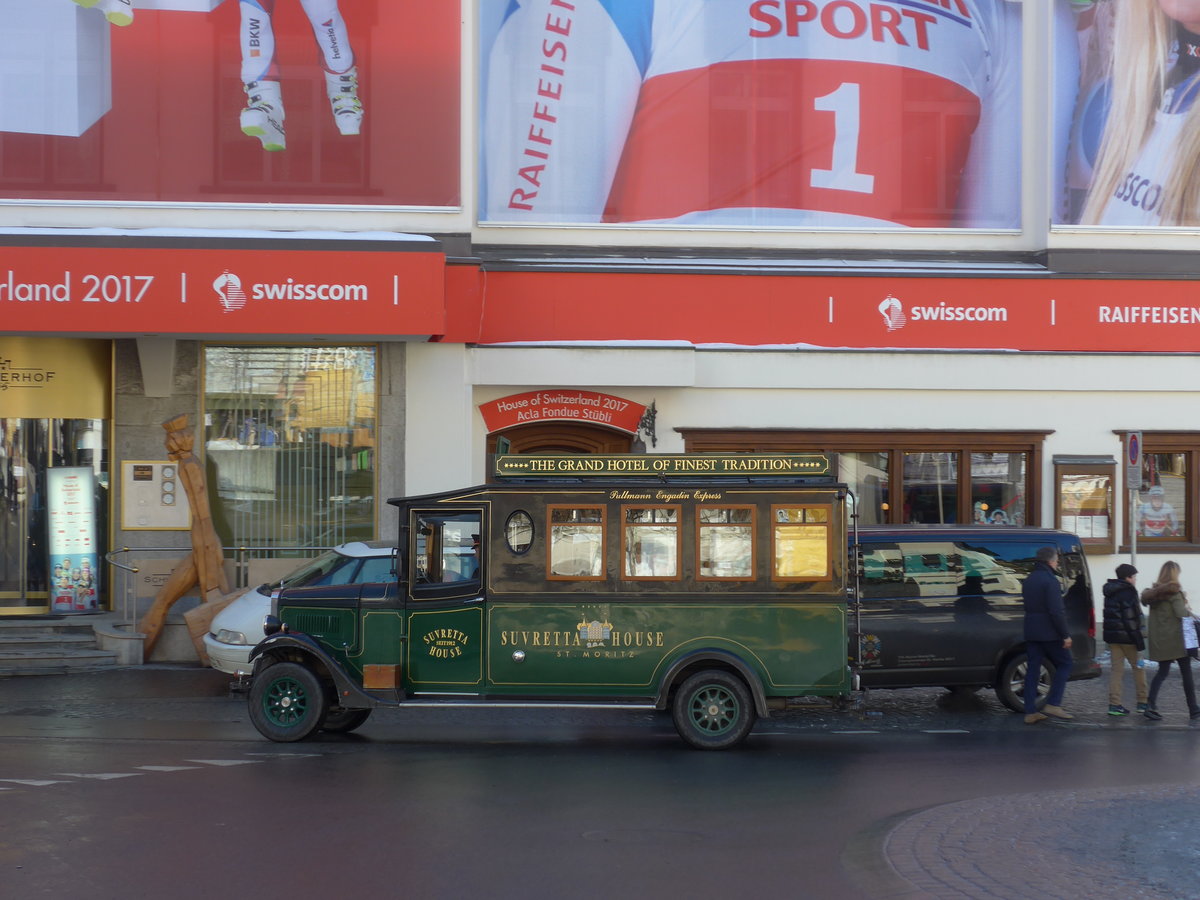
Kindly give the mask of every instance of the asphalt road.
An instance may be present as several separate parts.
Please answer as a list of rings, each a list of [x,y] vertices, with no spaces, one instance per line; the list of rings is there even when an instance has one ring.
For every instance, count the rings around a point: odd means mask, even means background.
[[[1066,702],[1080,714],[1073,722],[1028,726],[986,694],[954,699],[938,690],[872,693],[858,710],[802,709],[761,722],[743,750],[709,754],[686,749],[665,717],[623,712],[379,710],[358,733],[287,745],[267,743],[248,724],[243,701],[217,673],[179,667],[144,667],[110,674],[0,680],[0,896],[72,898],[313,897],[730,897],[872,898],[1193,897],[1200,861],[1193,838],[1200,823],[1200,734],[1170,705],[1164,723],[1108,717],[1101,683],[1072,683]]]

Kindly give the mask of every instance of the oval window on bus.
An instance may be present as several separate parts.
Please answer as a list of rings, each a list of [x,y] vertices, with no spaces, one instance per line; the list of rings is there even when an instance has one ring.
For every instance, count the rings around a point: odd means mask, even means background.
[[[505,523],[505,537],[508,548],[514,555],[522,555],[528,551],[533,541],[533,520],[527,512],[520,510],[511,513]]]

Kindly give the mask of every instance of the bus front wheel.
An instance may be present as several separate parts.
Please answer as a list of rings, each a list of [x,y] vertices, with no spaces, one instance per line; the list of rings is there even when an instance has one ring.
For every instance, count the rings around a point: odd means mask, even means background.
[[[696,749],[717,750],[731,748],[744,740],[754,726],[757,716],[750,692],[744,682],[734,674],[721,670],[705,670],[689,677],[676,692],[672,706],[672,714],[675,728],[683,740]]]
[[[329,706],[325,691],[318,677],[308,667],[292,662],[280,662],[256,673],[249,690],[248,707],[252,723],[261,734],[275,742],[292,742],[305,739],[320,728],[328,712]]]

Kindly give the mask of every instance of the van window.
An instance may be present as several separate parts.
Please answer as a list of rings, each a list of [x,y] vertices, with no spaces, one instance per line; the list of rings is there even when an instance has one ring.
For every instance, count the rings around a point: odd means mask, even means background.
[[[564,579],[599,580],[604,578],[604,545],[605,507],[549,506],[548,513],[549,552],[548,557],[549,577],[553,579]]]
[[[998,542],[986,545],[959,541],[902,541],[864,544],[861,590],[864,599],[906,597],[926,598],[971,596],[993,594],[1020,595],[1022,582],[1036,564],[1036,551],[1045,544],[1030,542]],[[1070,553],[1059,557],[1064,588],[1069,587],[1080,575],[1081,563],[1077,558],[1072,565]],[[1075,569],[1068,573],[1071,564]]]

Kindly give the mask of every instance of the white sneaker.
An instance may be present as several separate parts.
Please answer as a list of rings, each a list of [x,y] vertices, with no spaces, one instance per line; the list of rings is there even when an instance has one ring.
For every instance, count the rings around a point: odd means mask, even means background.
[[[240,126],[243,133],[249,136],[256,137],[261,141],[263,149],[267,151],[281,151],[287,148],[284,126],[285,113],[281,102],[281,86],[279,82],[262,81],[243,85],[248,98],[247,107],[242,110],[240,116]]]
[[[134,11],[132,5],[132,0],[100,0],[99,5],[106,18],[112,25],[124,27],[130,25],[134,18]],[[89,5],[85,3],[80,5]]]
[[[341,135],[359,135],[364,111],[357,93],[358,81],[356,67],[352,67],[341,75],[325,72],[327,91],[335,123]]]

